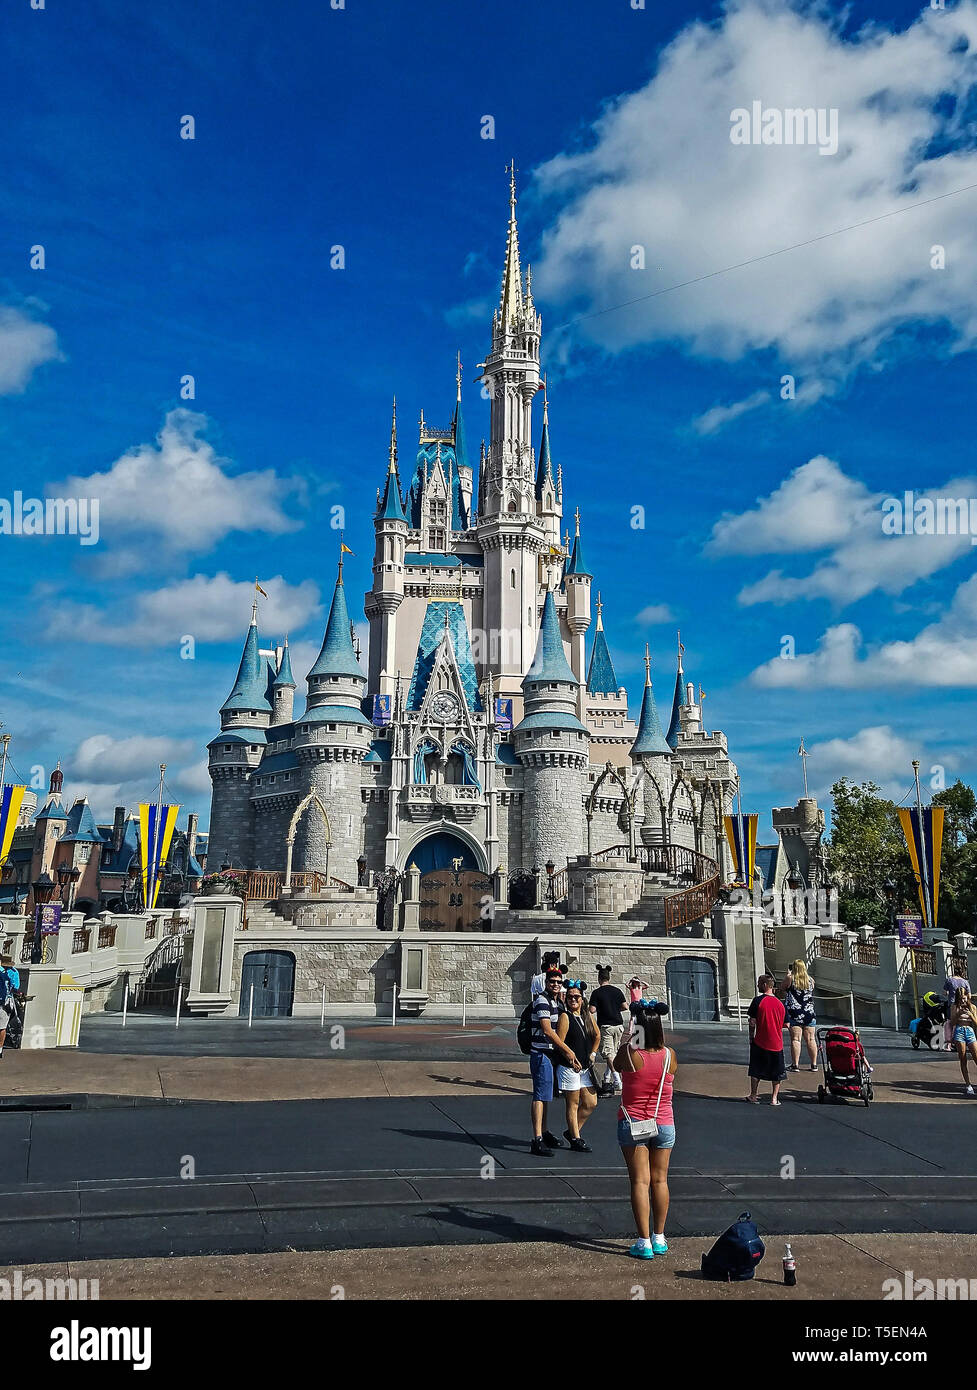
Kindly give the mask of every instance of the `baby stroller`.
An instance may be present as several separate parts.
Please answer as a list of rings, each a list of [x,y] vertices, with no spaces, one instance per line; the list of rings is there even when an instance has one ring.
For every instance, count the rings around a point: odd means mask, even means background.
[[[861,1099],[866,1107],[875,1096],[866,1058],[857,1032],[840,1025],[825,1029],[818,1029],[816,1036],[823,1060],[824,1084],[818,1086],[818,1101],[823,1104],[827,1095]]]
[[[911,1021],[909,1027],[911,1046],[917,1050],[921,1044],[925,1045],[931,1050],[938,1050],[941,1037],[941,1029],[946,1020],[946,1007],[934,992],[930,991],[923,996],[922,1003],[921,1016]]]

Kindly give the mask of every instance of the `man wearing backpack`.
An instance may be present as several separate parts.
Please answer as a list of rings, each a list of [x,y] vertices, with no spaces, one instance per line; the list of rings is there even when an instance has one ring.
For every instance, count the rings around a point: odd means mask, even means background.
[[[554,1149],[563,1147],[562,1141],[556,1138],[546,1127],[548,1102],[554,1098],[554,1056],[560,1056],[562,1064],[575,1071],[583,1070],[573,1050],[557,1035],[556,1026],[563,1007],[557,996],[562,986],[562,974],[558,968],[552,966],[546,971],[545,990],[534,998],[532,1009],[533,1029],[530,1056],[530,1068],[533,1081],[533,1096],[531,1108],[533,1135],[531,1151],[534,1155],[547,1158],[552,1157]]]

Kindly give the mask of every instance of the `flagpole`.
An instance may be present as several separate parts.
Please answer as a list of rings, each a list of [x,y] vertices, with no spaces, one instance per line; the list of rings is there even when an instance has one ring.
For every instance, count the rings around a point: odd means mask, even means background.
[[[145,906],[147,910],[151,910],[155,899],[156,879],[158,850],[161,846],[161,816],[163,796],[163,783],[166,764],[159,764],[160,772],[160,777],[155,828],[151,846],[147,846],[148,882],[148,900]]]
[[[928,875],[926,835],[921,798],[919,778],[920,760],[913,760],[912,764],[914,771],[917,809],[919,826],[921,870],[923,886],[924,910],[925,925],[932,929],[934,925]]]
[[[0,758],[0,796],[2,796],[2,790],[4,785],[5,769],[8,756],[8,748],[11,735],[3,733],[0,737],[3,746],[2,753],[2,758]]]

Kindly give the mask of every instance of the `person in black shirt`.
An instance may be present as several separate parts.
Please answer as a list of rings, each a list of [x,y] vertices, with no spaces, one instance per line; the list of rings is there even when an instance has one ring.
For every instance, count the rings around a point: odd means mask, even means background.
[[[620,1075],[614,1071],[613,1061],[621,1045],[624,1031],[624,1019],[627,1015],[628,1003],[622,991],[610,983],[611,966],[598,966],[599,987],[590,995],[590,1011],[599,1030],[600,1042],[597,1055],[604,1060],[605,1070],[601,1085],[601,1092],[605,1094],[621,1090],[622,1083]]]

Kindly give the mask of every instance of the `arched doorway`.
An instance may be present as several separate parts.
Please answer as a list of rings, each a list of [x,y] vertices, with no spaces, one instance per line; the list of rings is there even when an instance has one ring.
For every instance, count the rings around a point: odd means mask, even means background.
[[[494,901],[492,881],[480,866],[474,847],[458,835],[446,830],[439,830],[422,838],[408,854],[408,864],[416,864],[421,871],[420,890],[420,926],[422,930],[465,931],[490,930],[492,917],[482,915],[482,906],[486,899]]]
[[[471,845],[457,835],[450,832],[441,830],[426,836],[419,841],[407,855],[408,865],[416,864],[422,875],[434,870],[447,870],[455,867],[454,861],[458,859],[462,861],[457,867],[462,870],[477,870],[479,866],[477,858]]]
[[[291,953],[283,951],[252,951],[245,955],[242,965],[239,1016],[247,1017],[251,1006],[251,991],[253,986],[253,1017],[291,1017],[294,993],[295,959]]]
[[[666,979],[670,1008],[670,1016],[673,1021],[699,1022],[719,1021],[715,967],[712,961],[703,957],[675,957],[666,961]]]

